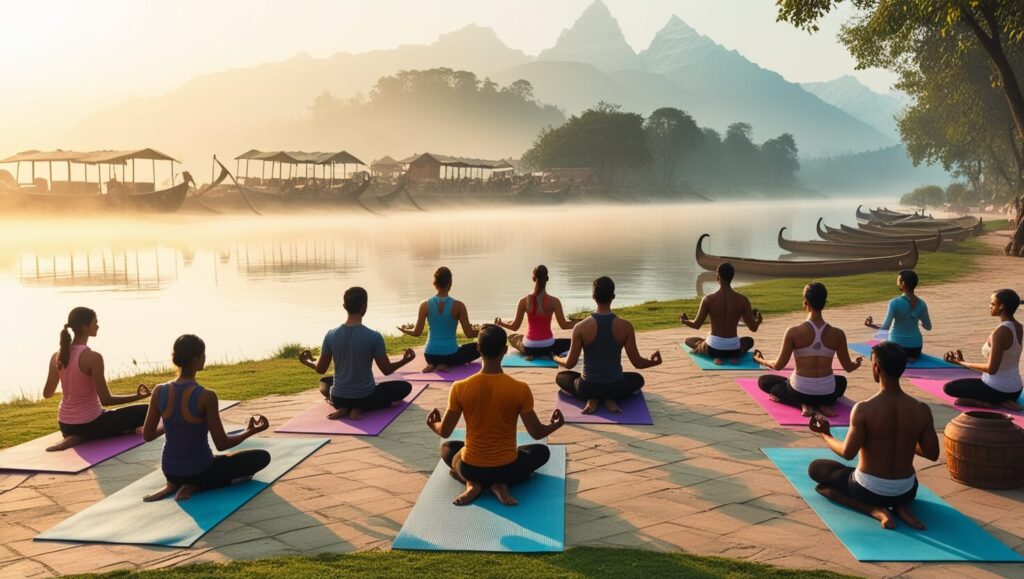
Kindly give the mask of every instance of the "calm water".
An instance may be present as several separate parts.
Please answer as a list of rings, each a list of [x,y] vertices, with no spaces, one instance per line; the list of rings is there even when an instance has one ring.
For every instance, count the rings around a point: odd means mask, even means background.
[[[531,290],[531,268],[542,262],[551,270],[550,293],[561,297],[568,311],[590,306],[590,280],[601,274],[615,279],[619,305],[696,295],[697,276],[702,272],[694,260],[694,245],[701,232],[712,235],[705,249],[717,254],[775,258],[781,254],[775,240],[779,227],[790,226],[793,238],[814,239],[814,222],[822,215],[828,224],[854,223],[854,201],[810,201],[484,210],[407,214],[383,218],[344,215],[288,218],[183,216],[126,221],[0,221],[0,293],[6,306],[0,349],[5,378],[0,385],[0,400],[18,392],[41,393],[48,357],[56,348],[59,331],[71,307],[84,305],[97,310],[102,329],[90,345],[105,355],[109,377],[169,365],[171,343],[180,333],[195,333],[206,339],[211,362],[263,357],[285,343],[319,344],[326,329],[342,321],[341,294],[347,286],[362,285],[371,293],[366,324],[386,332],[398,324],[413,321],[418,303],[431,294],[432,271],[441,264],[454,270],[453,295],[466,302],[474,323],[512,316],[517,299]]]

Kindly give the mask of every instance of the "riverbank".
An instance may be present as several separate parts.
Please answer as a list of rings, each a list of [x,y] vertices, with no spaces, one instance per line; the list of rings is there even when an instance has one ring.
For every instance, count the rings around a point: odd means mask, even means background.
[[[315,375],[296,361],[298,353],[305,347],[315,349],[316,345],[287,344],[281,347],[272,358],[209,366],[203,373],[203,382],[216,390],[222,399],[248,400],[273,395],[289,395],[307,390],[316,382]],[[39,400],[25,397],[0,405],[6,424],[0,431],[0,449],[42,436],[52,431],[59,395],[49,400]],[[977,256],[996,254],[994,248],[977,238],[960,244],[954,252],[922,253],[916,270],[925,285],[949,283],[973,273]],[[888,299],[894,291],[894,274],[888,272],[827,279],[830,307],[860,304]],[[679,327],[678,317],[684,311],[694,316],[701,298],[688,298],[679,300],[655,301],[615,309],[619,315],[631,321],[638,333]],[[742,291],[766,317],[801,310],[801,290],[808,280],[796,279],[778,279],[743,286]],[[156,384],[174,378],[173,369],[169,367],[157,371],[109,380],[113,393],[134,392],[137,383]],[[408,348],[417,348],[425,343],[425,337],[415,338],[403,335],[385,335],[388,352],[394,356]],[[986,223],[988,232],[1005,227],[1005,222]]]

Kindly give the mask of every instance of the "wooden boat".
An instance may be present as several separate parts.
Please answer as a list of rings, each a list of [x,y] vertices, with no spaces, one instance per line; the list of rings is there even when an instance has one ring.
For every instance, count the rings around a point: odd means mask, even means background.
[[[515,200],[522,203],[541,204],[560,204],[565,203],[573,187],[572,181],[560,189],[553,191],[545,191],[540,189],[536,186],[535,182],[531,180],[525,187],[515,194]]]
[[[778,233],[777,241],[780,248],[795,253],[801,253],[817,255],[835,255],[859,257],[876,257],[889,256],[910,250],[915,242],[912,241],[878,242],[874,243],[850,241],[846,242],[813,240],[805,241],[792,240],[784,238],[783,233],[787,228],[783,226]],[[941,245],[941,236],[936,236],[933,241],[918,242],[917,246],[919,250],[935,252]]]
[[[858,224],[857,229],[844,225],[839,226],[845,231],[851,231],[889,238],[916,239],[926,236],[931,236],[940,231],[944,238],[954,241],[963,241],[973,236],[974,230],[960,227],[904,228],[887,227],[875,224]]]
[[[696,261],[705,270],[713,271],[722,263],[730,263],[738,273],[753,275],[775,277],[796,277],[808,279],[910,269],[914,268],[918,261],[918,250],[913,242],[910,250],[897,255],[835,260],[811,261],[788,261],[766,260],[736,257],[714,256],[704,252],[702,246],[703,241],[710,234],[701,234],[696,247]]]
[[[888,232],[867,230],[851,227],[844,224],[837,229],[824,225],[824,230],[837,235],[842,240],[884,241],[883,242],[914,240],[918,241],[936,236],[940,233],[940,229],[930,230],[914,230],[903,232]],[[961,242],[970,236],[970,230],[960,230],[953,232],[941,232],[943,240],[954,242]],[[818,232],[820,237],[822,233],[821,220],[819,220]],[[831,239],[835,241],[835,236]]]
[[[248,187],[241,187],[244,196],[256,209],[260,213],[290,212],[349,209],[358,205],[359,198],[368,190],[372,183],[372,179],[367,179],[362,182],[342,188],[338,191],[305,193],[300,190],[288,189],[283,192],[262,191]]]
[[[983,226],[979,227],[983,219],[969,215],[955,218],[934,218],[916,214],[907,214],[878,210],[871,210],[867,213],[860,210],[862,206],[857,206],[856,215],[859,223],[877,223],[889,226],[904,228],[931,227],[950,227],[977,228],[978,234],[982,232]]]
[[[88,152],[56,151],[50,152],[28,151],[0,160],[0,164],[17,164],[16,174],[20,172],[21,163],[30,163],[32,167],[32,184],[19,184],[18,177],[0,180],[0,207],[13,211],[40,212],[64,214],[71,213],[115,213],[119,212],[172,213],[178,210],[184,202],[190,187],[195,185],[191,174],[184,170],[180,175],[181,183],[173,184],[179,178],[174,172],[175,159],[152,149],[128,151],[100,151]],[[154,190],[157,161],[168,161],[172,164],[170,174],[172,186],[166,189]],[[154,182],[135,182],[135,160],[150,160],[153,167],[152,175]],[[87,177],[89,167],[96,167],[96,181],[71,181],[72,164],[85,166],[83,172]],[[69,178],[65,181],[53,180],[53,163],[66,166]],[[46,163],[49,168],[46,179],[36,176],[36,163]],[[108,178],[105,183],[101,180],[104,168]],[[126,172],[131,166],[131,180],[127,179]]]

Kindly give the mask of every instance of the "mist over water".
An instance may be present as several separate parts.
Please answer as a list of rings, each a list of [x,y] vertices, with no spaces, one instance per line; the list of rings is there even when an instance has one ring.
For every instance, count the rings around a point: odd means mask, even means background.
[[[453,296],[464,301],[475,324],[513,315],[517,300],[532,289],[531,269],[542,262],[550,268],[549,292],[561,298],[568,312],[591,306],[590,281],[599,275],[609,275],[617,282],[617,305],[694,296],[700,269],[694,261],[694,244],[701,233],[712,234],[704,248],[711,253],[774,259],[782,254],[775,241],[779,228],[785,225],[791,238],[813,239],[816,219],[822,215],[830,225],[855,222],[852,200],[739,202],[680,205],[633,205],[453,210],[376,216],[343,214],[278,217],[181,215],[128,219],[0,220],[0,293],[6,307],[0,343],[5,379],[0,385],[0,400],[19,393],[40,395],[48,361],[70,308],[81,305],[97,310],[101,330],[90,346],[105,356],[108,378],[169,365],[172,340],[182,333],[196,333],[206,340],[210,363],[264,357],[288,341],[318,346],[326,330],[344,321],[340,298],[347,286],[363,285],[371,296],[365,324],[389,334],[397,324],[413,321],[419,302],[432,295],[432,271],[442,264],[454,270]],[[862,202],[894,205],[892,199]]]

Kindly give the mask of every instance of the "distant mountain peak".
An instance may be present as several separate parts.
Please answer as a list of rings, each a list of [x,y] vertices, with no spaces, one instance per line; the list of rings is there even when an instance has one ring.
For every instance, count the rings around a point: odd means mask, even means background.
[[[906,99],[899,94],[878,93],[865,85],[852,75],[844,75],[829,81],[808,83],[803,83],[802,87],[826,102],[871,125],[890,137],[899,138],[895,117],[907,104]]]
[[[588,63],[608,72],[620,70],[642,68],[641,60],[633,49],[626,41],[620,27],[608,8],[601,0],[596,0],[580,15],[571,28],[563,30],[554,46],[541,52],[538,60],[571,61]]]
[[[435,44],[443,44],[455,42],[472,41],[479,41],[494,42],[504,44],[493,29],[475,24],[470,24],[453,31],[441,34]]]
[[[687,65],[702,59],[712,52],[719,51],[728,52],[725,48],[719,45],[709,38],[702,35],[684,21],[678,15],[673,15],[654,37],[648,49],[640,54],[648,70],[657,71],[669,70],[678,67]]]

